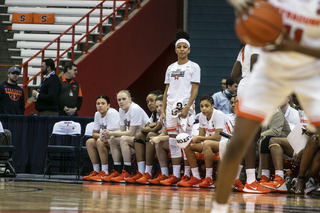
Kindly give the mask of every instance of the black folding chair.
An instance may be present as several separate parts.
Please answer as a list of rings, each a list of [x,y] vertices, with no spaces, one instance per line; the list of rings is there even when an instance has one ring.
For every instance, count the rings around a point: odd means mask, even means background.
[[[51,174],[76,174],[77,179],[81,178],[80,177],[80,159],[81,133],[81,127],[80,123],[71,121],[61,121],[54,124],[53,130],[51,136],[50,134],[49,141],[47,147],[44,175],[48,174],[50,179]],[[75,170],[77,172],[71,172]]]
[[[12,156],[12,154],[15,149],[16,148],[12,145],[11,136],[11,132],[8,130],[4,130],[2,124],[0,120],[0,177],[15,177],[16,175],[16,173],[14,167]]]

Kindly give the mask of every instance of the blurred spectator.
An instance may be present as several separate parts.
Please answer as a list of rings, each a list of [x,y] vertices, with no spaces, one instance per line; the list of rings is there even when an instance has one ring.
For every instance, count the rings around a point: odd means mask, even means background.
[[[23,89],[19,86],[18,87],[17,82],[19,78],[20,73],[20,69],[16,67],[10,67],[8,71],[8,80],[0,84],[0,114],[14,114],[23,115],[24,113],[25,108],[24,97],[24,93]]]
[[[82,93],[81,88],[79,82],[75,80],[75,79],[77,72],[77,65],[76,65],[72,63],[67,63],[64,68],[64,73],[61,77],[60,75],[61,91],[59,97],[59,115],[64,116],[77,116],[77,111],[79,111],[82,104]]]
[[[41,65],[41,69],[44,76],[45,76],[38,89],[32,91],[32,96],[34,97],[35,101],[35,107],[38,112],[38,115],[53,116],[58,116],[58,109],[59,111],[58,105],[59,95],[61,88],[60,80],[59,79],[55,72],[55,65],[53,60],[51,59],[44,59]]]
[[[227,87],[224,91],[220,91],[216,93],[214,93],[212,97],[214,101],[215,108],[218,109],[226,114],[230,114],[230,99],[237,94],[237,90],[238,84],[234,82],[231,78],[228,78],[226,82],[227,86]]]

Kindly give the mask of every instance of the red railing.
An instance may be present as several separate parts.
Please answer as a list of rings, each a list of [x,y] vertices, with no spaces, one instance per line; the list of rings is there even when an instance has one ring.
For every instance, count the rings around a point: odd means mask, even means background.
[[[128,19],[128,9],[132,0],[121,0],[125,2],[118,7],[116,7],[116,1],[118,0],[113,0],[113,12],[109,15],[103,19],[103,3],[109,0],[103,0],[95,7],[78,21],[75,23],[64,32],[62,33],[55,39],[28,60],[21,65],[15,67],[23,67],[23,83],[22,87],[24,88],[25,100],[26,105],[25,110],[25,114],[30,114],[31,110],[34,109],[34,101],[27,103],[28,95],[28,84],[41,74],[41,80],[43,80],[43,76],[41,71],[34,75],[32,78],[28,79],[28,65],[30,61],[36,57],[41,54],[42,62],[45,57],[45,50],[49,47],[54,43],[57,42],[57,57],[53,60],[56,61],[56,72],[58,75],[59,71],[60,58],[71,50],[71,61],[74,62],[74,47],[78,44],[85,38],[85,48],[83,54],[88,53],[89,44],[89,40],[88,36],[96,29],[99,27],[99,38],[97,42],[101,42],[102,38],[102,28],[103,22],[112,17],[112,29],[110,30],[115,30],[115,22],[116,14],[121,8],[125,7],[125,11],[124,20]],[[72,30],[72,45],[61,54],[60,53],[60,40],[62,36],[66,34]],[[86,19],[86,33],[79,40],[75,41],[75,28],[83,19]],[[100,22],[94,26],[90,31],[89,29],[89,24],[90,14],[97,9],[100,9]],[[0,66],[12,67],[14,65],[4,65],[0,64]],[[140,8],[141,1],[139,0],[138,1],[137,7]]]

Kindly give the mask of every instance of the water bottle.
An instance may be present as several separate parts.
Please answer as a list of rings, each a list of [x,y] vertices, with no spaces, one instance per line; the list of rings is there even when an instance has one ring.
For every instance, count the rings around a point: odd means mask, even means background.
[[[293,177],[292,172],[289,168],[285,173],[284,177],[287,190],[288,190],[289,193],[290,191],[291,187],[292,189],[293,183],[292,181]]]

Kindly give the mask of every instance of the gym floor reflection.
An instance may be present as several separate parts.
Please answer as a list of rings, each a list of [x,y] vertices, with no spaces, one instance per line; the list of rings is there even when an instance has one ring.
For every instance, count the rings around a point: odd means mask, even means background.
[[[214,189],[190,188],[143,185],[133,185],[93,182],[85,182],[81,181],[57,179],[13,178],[0,179],[0,212],[202,212],[210,212],[213,199],[215,195]],[[251,194],[234,192],[230,198],[230,203],[229,212],[320,212],[320,202],[319,195],[299,196],[288,194],[271,193],[269,194]]]

